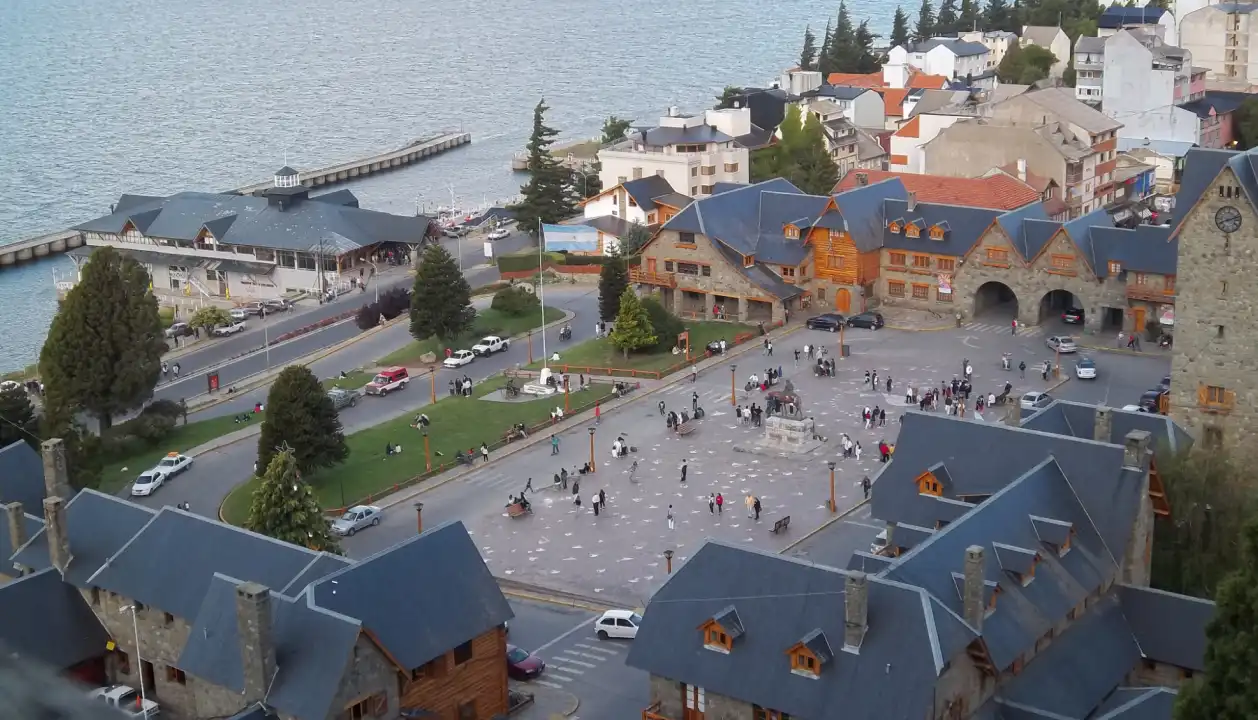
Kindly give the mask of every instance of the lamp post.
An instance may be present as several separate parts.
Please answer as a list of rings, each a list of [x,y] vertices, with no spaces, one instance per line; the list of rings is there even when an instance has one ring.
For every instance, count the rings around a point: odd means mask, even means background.
[[[844,357],[843,350],[845,344],[844,340],[845,336],[845,323],[839,323],[839,341],[838,356],[840,360]]]
[[[829,470],[830,492],[830,497],[829,502],[832,515],[836,512],[835,483],[835,474],[836,462],[832,460],[827,462]]]
[[[424,430],[422,434],[423,436],[423,442],[426,471],[431,471],[432,467],[430,451],[429,436],[427,430]]]
[[[730,398],[731,406],[736,406],[736,364],[731,364],[731,394]]]
[[[666,560],[666,574],[671,575],[672,569],[672,560],[674,556],[674,551],[670,549],[663,552],[664,556]]]
[[[570,401],[569,378],[567,372],[564,375],[564,413],[567,417],[570,413]]]
[[[577,169],[571,169],[572,173],[581,175],[583,183],[582,184],[582,198],[588,198],[588,175],[585,171]]]
[[[435,386],[435,368],[430,368],[430,403],[434,404],[437,402]]]
[[[531,329],[527,334],[528,352],[528,363],[531,364],[534,362],[532,340],[532,335],[533,333]]]
[[[148,718],[146,691],[144,679],[143,664],[140,647],[140,638],[138,630],[138,623],[137,610],[134,604],[121,607],[119,612],[130,612],[133,620],[133,631],[135,639],[136,651],[136,660],[139,665],[140,691],[140,700],[142,716],[145,720]]]
[[[422,510],[425,504],[421,502],[416,502],[414,505],[417,515],[417,532],[421,535],[423,532],[423,527]]]
[[[588,429],[590,440],[590,472],[593,473],[596,471],[595,451],[594,443],[595,445],[595,437],[596,429],[593,425],[586,429]]]

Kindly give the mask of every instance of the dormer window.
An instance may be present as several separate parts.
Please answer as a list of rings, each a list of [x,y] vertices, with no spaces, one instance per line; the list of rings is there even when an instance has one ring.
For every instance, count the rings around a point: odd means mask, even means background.
[[[791,669],[793,673],[806,675],[816,677],[819,675],[820,665],[819,660],[808,650],[801,648],[791,654]]]
[[[743,255],[743,267],[748,268],[753,267],[755,263],[754,255]]]
[[[718,612],[700,627],[704,634],[704,648],[725,654],[731,651],[733,642],[744,633],[743,625],[734,606],[730,605]]]
[[[800,231],[798,227],[792,224],[787,224],[784,229],[784,234],[787,239],[797,240],[800,236]]]
[[[932,240],[941,241],[945,239],[946,234],[946,230],[937,225],[929,227],[929,238]]]
[[[1118,275],[1122,272],[1122,264],[1117,261],[1108,261],[1108,271],[1110,276],[1114,277]]]
[[[820,675],[823,666],[833,658],[834,653],[823,631],[818,628],[811,631],[787,651],[790,661],[792,674],[815,679]]]
[[[900,233],[901,225],[897,222],[893,221],[888,225],[888,229],[891,233],[896,234]]]
[[[732,648],[732,640],[726,632],[716,624],[712,624],[704,630],[704,645],[708,649],[724,653],[728,653]]]
[[[999,584],[993,589],[988,599],[987,610],[987,614],[993,613],[996,608],[998,596],[1004,592]]]
[[[916,481],[919,489],[919,494],[926,494],[936,496],[942,496],[942,485],[933,473],[927,471],[918,476]]]
[[[907,225],[905,229],[905,236],[909,238],[918,238],[920,235],[920,229],[915,225]]]

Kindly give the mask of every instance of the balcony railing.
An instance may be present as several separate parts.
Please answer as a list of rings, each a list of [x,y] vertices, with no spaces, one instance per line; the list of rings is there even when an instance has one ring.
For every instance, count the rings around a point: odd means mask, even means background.
[[[677,286],[677,282],[675,273],[664,273],[652,272],[644,270],[639,267],[632,267],[630,270],[630,279],[633,283],[659,286],[663,287],[674,288]]]
[[[1164,289],[1145,286],[1134,285],[1127,288],[1127,297],[1130,299],[1141,300],[1160,303],[1175,303],[1175,293],[1174,289]]]
[[[671,720],[658,713],[662,704],[658,701],[652,704],[642,711],[642,720]]]
[[[1203,385],[1198,387],[1198,408],[1202,411],[1211,413],[1224,414],[1230,413],[1235,407],[1235,392],[1219,388],[1210,388]]]

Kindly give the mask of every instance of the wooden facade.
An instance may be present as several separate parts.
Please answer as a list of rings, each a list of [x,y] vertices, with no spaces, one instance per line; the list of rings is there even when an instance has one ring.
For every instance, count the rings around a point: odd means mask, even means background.
[[[400,696],[402,708],[417,708],[425,710],[441,720],[485,720],[506,715],[508,708],[508,681],[506,659],[506,634],[504,628],[496,628],[412,671],[409,679],[403,679]]]

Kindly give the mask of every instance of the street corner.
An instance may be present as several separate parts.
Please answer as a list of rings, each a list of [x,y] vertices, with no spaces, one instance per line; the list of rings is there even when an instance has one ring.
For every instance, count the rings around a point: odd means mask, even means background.
[[[553,720],[557,718],[568,718],[575,715],[580,706],[580,700],[576,695],[549,682],[521,682],[512,680],[509,684],[510,690],[530,696],[533,700],[511,716],[520,720]]]

